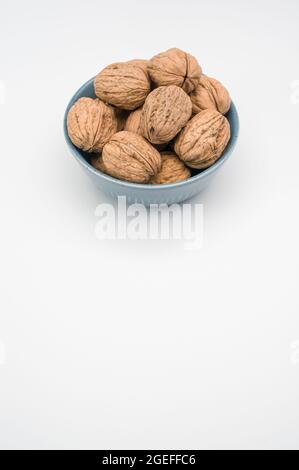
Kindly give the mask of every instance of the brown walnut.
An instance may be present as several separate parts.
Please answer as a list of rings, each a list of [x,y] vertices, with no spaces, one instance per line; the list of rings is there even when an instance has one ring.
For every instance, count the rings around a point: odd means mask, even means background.
[[[116,63],[110,65],[102,70],[96,77],[94,81],[94,87],[96,96],[106,102],[122,109],[133,110],[142,105],[150,91],[150,82],[148,76],[141,67],[133,64],[125,63]]]
[[[151,178],[157,174],[161,166],[161,157],[159,152],[140,135],[126,131],[122,131],[115,134],[109,142],[105,146],[102,153],[103,163],[106,173],[119,179],[137,183],[148,183]]]
[[[198,84],[201,76],[202,70],[196,59],[191,55],[177,48],[172,48],[153,57],[150,61],[148,68],[151,79],[158,86],[176,85],[183,88],[186,93],[190,93]]]
[[[151,184],[168,184],[177,182],[182,181],[188,179],[191,175],[189,168],[181,161],[175,153],[170,151],[166,151],[161,153],[162,163],[161,169],[156,176],[152,177],[150,181]]]
[[[213,109],[223,114],[226,114],[230,107],[231,101],[230,96],[226,88],[217,80],[206,75],[202,75],[199,83],[190,95],[191,100],[192,104],[193,113],[198,113],[205,109]]]
[[[161,144],[169,142],[173,139],[190,118],[192,113],[192,104],[189,96],[180,88],[174,85],[168,86],[158,87],[149,94],[142,109],[141,122],[141,127],[142,133],[152,144]]]
[[[87,152],[100,152],[104,146],[117,131],[117,120],[114,109],[100,100],[87,97],[82,97],[70,108],[67,118],[67,123],[68,135],[75,146]]]
[[[230,128],[228,120],[216,110],[204,110],[193,117],[177,137],[175,141],[174,149],[180,159],[184,161],[186,165],[192,168],[203,169],[208,167],[215,163],[222,154],[230,138]]]

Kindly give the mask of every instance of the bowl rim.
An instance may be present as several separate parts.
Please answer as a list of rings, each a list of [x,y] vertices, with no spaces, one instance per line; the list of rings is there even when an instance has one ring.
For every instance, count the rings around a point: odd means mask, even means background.
[[[82,155],[80,151],[72,142],[69,137],[67,130],[67,116],[70,108],[81,96],[83,90],[94,81],[95,77],[93,77],[85,82],[74,94],[69,101],[64,114],[63,125],[64,135],[65,141],[78,162],[83,165],[86,169],[97,176],[106,180],[128,188],[137,188],[149,190],[166,190],[172,188],[178,188],[193,183],[202,179],[216,171],[230,156],[235,146],[238,139],[240,125],[238,112],[233,100],[231,100],[230,110],[234,113],[235,121],[234,135],[230,139],[228,143],[229,148],[226,147],[221,157],[213,164],[209,167],[203,170],[198,174],[191,177],[185,180],[173,183],[165,184],[147,184],[135,183],[121,180],[105,174],[93,167]]]

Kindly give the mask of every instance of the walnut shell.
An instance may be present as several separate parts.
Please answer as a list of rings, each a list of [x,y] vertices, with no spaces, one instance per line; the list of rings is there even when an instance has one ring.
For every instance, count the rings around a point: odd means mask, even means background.
[[[177,48],[172,48],[153,57],[150,61],[148,68],[151,79],[156,85],[160,86],[175,85],[183,88],[186,93],[190,93],[198,84],[201,76],[202,70],[196,59],[191,55]]]
[[[124,130],[132,132],[137,134],[142,135],[140,123],[141,123],[142,107],[139,108],[131,112],[127,118],[124,128]]]
[[[223,114],[224,114],[229,110],[231,102],[230,96],[226,88],[217,80],[206,75],[202,75],[199,83],[190,95],[191,100],[192,104],[193,113],[197,113],[205,109],[214,109]]]
[[[180,88],[174,85],[164,87],[158,87],[149,94],[142,109],[141,124],[142,133],[152,144],[161,144],[166,143],[173,139],[190,118],[192,113],[192,104],[189,96]]]
[[[187,179],[191,176],[191,172],[187,166],[182,162],[174,152],[169,151],[161,153],[162,163],[161,169],[156,176],[152,177],[150,181],[151,184],[168,184],[177,182],[182,181]]]
[[[144,102],[146,97],[150,91],[150,81],[147,75],[141,67],[128,63],[116,63],[110,65],[102,70],[96,77],[94,81],[94,87],[96,96],[109,103],[119,108],[129,110],[133,110],[141,106]]]
[[[124,130],[136,133],[140,135],[142,135],[141,123],[142,107],[136,110],[132,111],[129,115],[125,124]],[[167,144],[151,144],[159,151],[160,151],[164,150],[167,146]]]
[[[221,156],[230,138],[230,126],[227,118],[215,110],[204,110],[193,117],[177,137],[175,141],[174,150],[182,161],[191,168],[202,169],[209,167]]]
[[[123,64],[127,64],[136,66],[140,68],[145,72],[147,76],[149,81],[150,81],[150,78],[148,70],[149,60],[143,59],[134,59],[124,62],[117,62],[109,65],[109,67],[118,65]]]
[[[68,135],[75,146],[87,152],[100,152],[104,146],[117,131],[117,120],[114,109],[100,100],[87,97],[82,97],[70,108],[67,118],[67,123]]]
[[[129,64],[137,66],[141,68],[142,68],[142,70],[148,74],[148,72],[149,60],[141,59],[135,59],[127,61],[127,64]]]
[[[148,183],[151,178],[159,172],[161,165],[161,157],[159,152],[146,141],[143,137],[131,132],[126,131],[122,131],[115,134],[110,141],[104,147],[102,155],[106,173],[119,179],[137,183]]]

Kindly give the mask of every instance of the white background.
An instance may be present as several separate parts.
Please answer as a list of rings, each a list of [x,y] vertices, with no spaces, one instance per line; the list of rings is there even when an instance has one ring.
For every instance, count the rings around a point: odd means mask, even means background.
[[[0,140],[1,268],[0,333],[0,448],[58,448],[128,449],[145,448],[201,449],[228,448],[298,448],[299,436],[298,197],[299,62],[299,4],[297,0],[205,1],[137,1],[24,1],[1,0],[0,23]],[[69,152],[63,140],[62,121],[66,104],[79,86],[112,61],[149,57],[174,45],[195,54],[206,73],[218,78],[228,87],[240,113],[241,131],[237,149],[210,186],[193,201],[204,204],[204,245],[200,251],[186,251],[181,241],[99,241],[95,236],[95,207],[107,198],[92,186]]]

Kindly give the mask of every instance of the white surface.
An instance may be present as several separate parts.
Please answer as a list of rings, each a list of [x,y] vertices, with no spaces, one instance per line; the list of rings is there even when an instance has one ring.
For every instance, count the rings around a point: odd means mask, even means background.
[[[0,193],[1,214],[0,387],[0,448],[157,448],[298,448],[299,436],[298,198],[299,46],[299,2],[293,1],[136,1],[1,1],[0,28],[0,127],[1,149]],[[93,187],[66,149],[61,130],[64,108],[75,90],[108,63],[131,58],[146,58],[175,45],[196,55],[207,73],[222,80],[230,90],[240,112],[241,134],[237,150],[210,187],[194,201],[204,203],[204,245],[201,251],[187,252],[181,242],[97,241],[94,210],[106,198]]]

